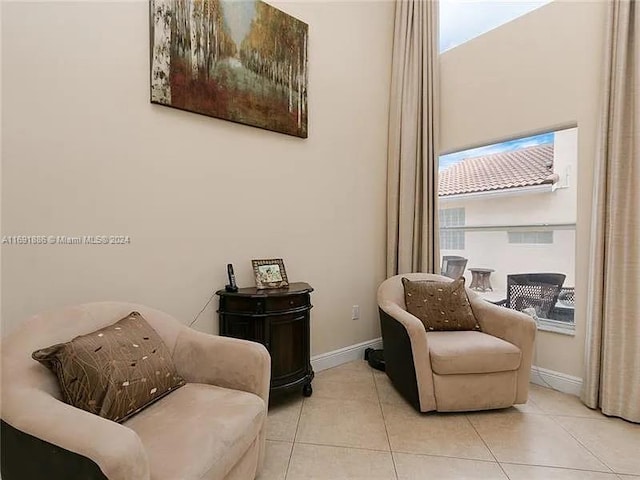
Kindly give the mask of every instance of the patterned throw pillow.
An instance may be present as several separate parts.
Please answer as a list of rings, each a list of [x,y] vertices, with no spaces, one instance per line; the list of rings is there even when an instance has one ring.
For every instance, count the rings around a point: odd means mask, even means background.
[[[406,278],[402,278],[405,294],[405,300],[407,311],[422,321],[427,331],[443,331],[470,330],[481,331],[480,326],[474,316],[465,289],[465,277],[461,277],[451,282],[423,281],[411,281]]]
[[[133,312],[114,324],[91,333],[77,337],[69,342],[34,351],[31,357],[46,366],[56,374],[66,403],[114,421],[122,422],[152,403],[186,383],[179,375],[172,361],[170,352],[160,337],[138,312]]]

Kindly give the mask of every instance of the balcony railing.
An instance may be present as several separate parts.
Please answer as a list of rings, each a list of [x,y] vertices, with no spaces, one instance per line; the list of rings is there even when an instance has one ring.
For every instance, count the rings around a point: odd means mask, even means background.
[[[441,245],[441,255],[455,255],[467,258],[467,266],[465,274],[468,286],[472,283],[470,269],[493,269],[490,278],[492,291],[478,292],[489,301],[496,303],[506,298],[506,280],[508,275],[522,273],[562,273],[567,275],[555,306],[552,310],[549,318],[539,318],[539,329],[571,333],[574,329],[574,315],[575,293],[574,289],[575,253],[575,223],[557,223],[506,224],[450,226],[442,227],[440,232],[463,232],[463,236],[456,234],[456,241],[450,244],[459,248],[446,248],[447,245]],[[515,232],[552,232],[538,235],[512,234]],[[533,243],[524,243],[529,239],[533,239]],[[449,242],[450,237],[440,236]]]

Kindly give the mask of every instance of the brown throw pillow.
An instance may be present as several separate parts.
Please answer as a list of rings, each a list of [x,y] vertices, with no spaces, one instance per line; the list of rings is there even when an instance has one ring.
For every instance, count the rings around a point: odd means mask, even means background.
[[[184,384],[184,380],[179,376],[173,364],[169,350],[160,337],[138,312],[132,312],[128,316],[109,326],[88,334],[76,337],[69,342],[34,351],[32,357],[52,370],[57,376],[66,403],[117,422],[122,422],[152,403]]]
[[[421,320],[427,331],[481,330],[480,326],[474,316],[466,293],[464,276],[451,282],[423,281],[411,281],[406,278],[402,278],[405,294],[405,300],[407,311]]]

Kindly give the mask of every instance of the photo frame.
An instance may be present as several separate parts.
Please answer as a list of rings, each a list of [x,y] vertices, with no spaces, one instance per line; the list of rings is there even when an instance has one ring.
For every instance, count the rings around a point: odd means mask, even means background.
[[[284,264],[282,259],[252,259],[252,264],[255,276],[256,284],[256,289],[271,289],[284,288],[289,286],[288,280]]]

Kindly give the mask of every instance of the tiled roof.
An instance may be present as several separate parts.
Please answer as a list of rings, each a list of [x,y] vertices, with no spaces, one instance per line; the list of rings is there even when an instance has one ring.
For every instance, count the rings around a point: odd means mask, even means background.
[[[439,177],[439,196],[445,196],[503,190],[546,184],[552,184],[558,181],[558,177],[553,171],[553,163],[554,151],[553,144],[544,144],[513,151],[466,159],[440,172]]]

